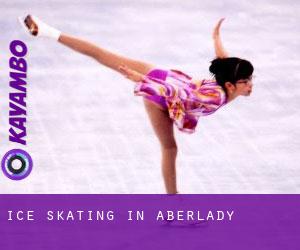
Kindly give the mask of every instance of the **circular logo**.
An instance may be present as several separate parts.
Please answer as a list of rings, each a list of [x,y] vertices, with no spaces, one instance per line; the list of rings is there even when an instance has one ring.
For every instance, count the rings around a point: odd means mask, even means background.
[[[12,149],[5,154],[1,162],[2,170],[7,177],[13,180],[21,180],[25,178],[31,173],[33,164],[31,156],[25,151],[20,149]]]

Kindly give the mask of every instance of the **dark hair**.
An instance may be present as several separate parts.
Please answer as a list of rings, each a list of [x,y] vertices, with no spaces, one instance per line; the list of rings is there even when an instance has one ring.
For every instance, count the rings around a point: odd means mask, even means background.
[[[253,66],[249,61],[235,57],[229,57],[227,58],[217,58],[212,61],[211,62],[211,66],[210,64],[209,70],[214,76],[218,84],[222,86],[225,90],[225,82],[230,82],[234,85],[238,80],[242,79],[246,79],[249,78],[252,74],[254,70]]]

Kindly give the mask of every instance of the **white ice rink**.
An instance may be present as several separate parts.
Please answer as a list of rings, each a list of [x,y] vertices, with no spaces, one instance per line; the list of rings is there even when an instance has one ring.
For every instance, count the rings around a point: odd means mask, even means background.
[[[17,16],[28,13],[33,13],[64,32],[83,37],[115,52],[153,63],[162,68],[177,68],[199,79],[209,77],[208,66],[214,56],[211,35],[213,27],[220,17],[226,17],[222,31],[223,42],[230,55],[247,58],[254,64],[255,70],[254,90],[250,98],[240,97],[211,116],[200,118],[196,133],[191,135],[179,132],[175,127],[179,150],[177,165],[178,184],[180,193],[300,193],[300,27],[300,1],[259,0],[203,1],[194,0],[140,1],[136,0],[90,1],[16,1],[0,0],[0,22],[1,26],[0,49],[0,158],[10,149],[19,146],[8,143],[8,110],[9,74],[8,61],[10,56],[9,43],[16,38],[24,41],[28,47],[28,98],[27,145],[24,149],[30,153],[34,162],[33,171],[29,177],[21,181],[11,181],[0,171],[0,193],[164,193],[160,164],[160,148],[144,109],[142,99],[133,95],[133,83],[89,58],[76,53],[50,40],[33,38],[26,35],[17,21]]]

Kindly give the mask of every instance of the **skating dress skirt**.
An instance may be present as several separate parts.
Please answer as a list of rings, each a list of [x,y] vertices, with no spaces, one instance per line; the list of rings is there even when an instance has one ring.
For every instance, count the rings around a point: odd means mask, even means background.
[[[215,80],[203,80],[196,84],[192,82],[192,78],[186,74],[178,70],[171,70],[153,69],[146,75],[142,81],[136,83],[134,90],[134,94],[138,96],[142,96],[149,100],[161,105],[164,109],[168,110],[169,116],[181,132],[192,133],[194,132],[200,116],[206,116],[212,114],[221,107],[226,104],[226,96],[225,92],[221,86],[217,84]]]

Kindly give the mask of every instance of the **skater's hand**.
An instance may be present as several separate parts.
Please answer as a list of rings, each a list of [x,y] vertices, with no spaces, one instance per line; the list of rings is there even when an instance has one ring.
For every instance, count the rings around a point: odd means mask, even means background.
[[[221,18],[218,22],[214,29],[213,34],[213,40],[214,44],[215,52],[217,58],[227,58],[228,56],[228,54],[224,48],[222,44],[221,38],[220,35],[220,28],[222,23],[225,19],[226,18]]]
[[[222,23],[225,19],[226,18],[221,18],[218,22],[214,29],[213,34],[213,39],[217,39],[219,37],[220,33],[220,28]]]
[[[139,82],[143,80],[144,79],[144,75],[136,71],[129,68],[125,65],[121,65],[120,67],[119,65],[119,69],[122,74],[127,78],[135,82]]]

